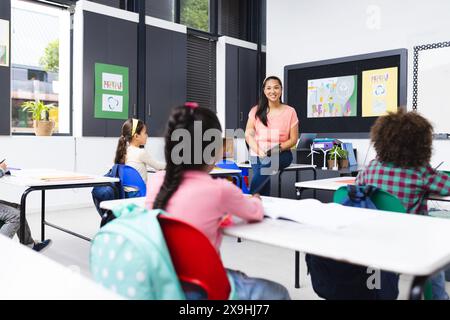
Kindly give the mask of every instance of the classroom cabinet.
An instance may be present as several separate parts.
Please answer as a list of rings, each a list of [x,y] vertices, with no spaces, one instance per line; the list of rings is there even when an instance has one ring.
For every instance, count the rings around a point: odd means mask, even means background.
[[[94,137],[119,137],[124,120],[100,119],[94,118],[95,84],[95,64],[98,63],[117,65],[129,68],[129,117],[134,117],[137,112],[137,40],[138,23],[91,12],[84,11],[84,17],[83,72],[83,136]]]
[[[147,49],[146,62],[146,122],[149,127],[149,136],[158,137],[164,136],[167,121],[172,108],[182,104],[186,101],[187,39],[186,34],[153,26],[147,26],[146,33],[146,45]]]
[[[257,82],[257,51],[250,49],[228,44],[226,46],[226,76],[225,113],[226,129],[236,129],[238,128],[245,129],[250,109],[258,103]]]

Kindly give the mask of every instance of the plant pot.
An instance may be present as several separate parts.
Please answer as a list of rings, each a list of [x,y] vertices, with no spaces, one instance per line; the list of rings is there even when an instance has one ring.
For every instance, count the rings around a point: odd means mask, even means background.
[[[327,162],[328,169],[332,170],[335,164],[335,160],[332,160],[328,159]],[[336,161],[336,166],[340,165],[339,164],[339,161]]]
[[[35,120],[33,122],[33,126],[35,131],[35,135],[38,136],[50,136],[52,135],[55,124],[53,121]]]
[[[347,168],[349,167],[349,163],[348,159],[340,159],[339,162],[340,167],[343,168]]]

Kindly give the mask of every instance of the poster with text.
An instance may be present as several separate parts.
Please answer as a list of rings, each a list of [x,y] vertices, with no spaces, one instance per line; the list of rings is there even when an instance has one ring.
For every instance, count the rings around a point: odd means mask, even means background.
[[[357,115],[357,75],[352,75],[350,76],[346,76],[308,80],[307,118],[333,117],[353,117]]]
[[[0,67],[8,67],[9,65],[9,38],[10,40],[9,33],[9,21],[0,19]]]
[[[362,76],[362,117],[375,117],[384,115],[391,111],[396,111],[398,107],[398,67],[392,67],[390,68],[386,68],[373,70],[363,71]]]
[[[129,69],[126,67],[111,65],[96,63],[95,68],[95,118],[108,119],[123,119],[125,120],[129,118]]]

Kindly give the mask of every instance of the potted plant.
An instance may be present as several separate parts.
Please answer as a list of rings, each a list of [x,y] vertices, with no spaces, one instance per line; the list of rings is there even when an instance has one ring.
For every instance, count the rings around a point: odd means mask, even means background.
[[[339,145],[334,145],[332,149],[329,150],[328,155],[328,168],[331,169],[335,168],[339,166],[341,168],[348,168],[348,155],[347,151],[342,149]]]
[[[339,166],[342,168],[347,168],[349,167],[348,152],[348,151],[341,148],[340,149],[340,155]]]
[[[55,107],[51,104],[47,105],[38,99],[37,101],[25,101],[22,105],[23,110],[31,113],[33,121],[33,125],[35,132],[35,136],[50,136],[52,135],[55,124],[53,121],[49,120],[49,111]]]

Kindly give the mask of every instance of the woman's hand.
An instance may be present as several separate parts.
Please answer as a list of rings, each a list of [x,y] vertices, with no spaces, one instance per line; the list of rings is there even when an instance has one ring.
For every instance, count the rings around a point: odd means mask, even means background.
[[[266,152],[265,152],[261,150],[258,152],[258,156],[261,158],[263,158],[267,157],[267,156]]]
[[[0,164],[0,168],[4,171],[6,171],[7,167],[7,164],[4,162]]]

